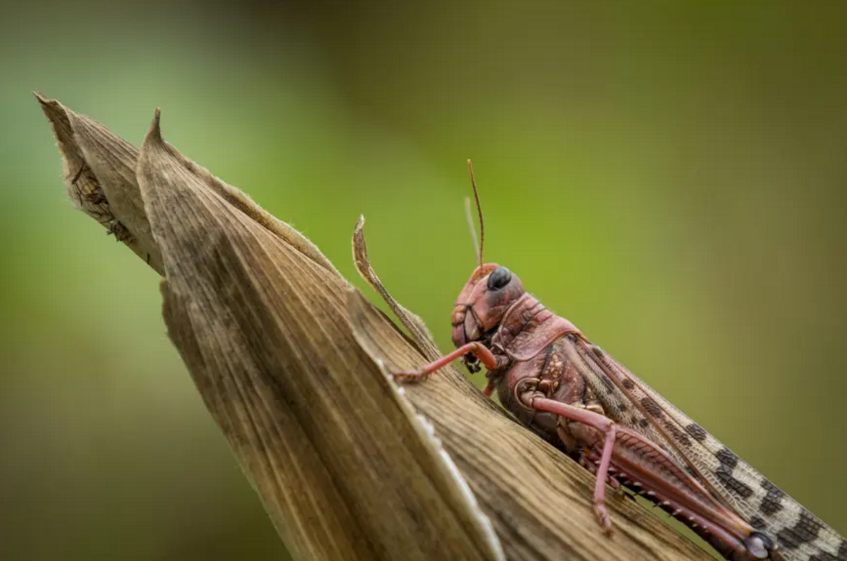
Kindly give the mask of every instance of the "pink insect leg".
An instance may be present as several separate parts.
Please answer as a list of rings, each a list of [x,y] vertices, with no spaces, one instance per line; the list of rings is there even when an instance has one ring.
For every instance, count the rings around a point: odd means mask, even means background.
[[[553,413],[562,417],[584,424],[604,433],[604,442],[601,460],[596,473],[596,480],[594,494],[594,508],[600,524],[607,531],[611,530],[611,521],[605,506],[605,486],[611,462],[616,434],[616,426],[613,421],[600,414],[553,400],[541,397],[536,397],[531,400],[531,407],[537,410]]]
[[[426,365],[415,371],[393,373],[394,378],[406,381],[411,380],[422,379],[433,373],[453,361],[469,353],[474,354],[485,366],[489,370],[493,370],[501,366],[493,353],[479,342],[473,342],[464,345],[452,352]]]

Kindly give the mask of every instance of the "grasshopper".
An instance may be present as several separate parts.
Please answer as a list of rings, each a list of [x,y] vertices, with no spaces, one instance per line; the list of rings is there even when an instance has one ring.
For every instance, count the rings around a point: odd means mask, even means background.
[[[471,373],[486,367],[487,385],[483,391],[488,397],[496,390],[499,400],[519,421],[597,474],[593,498],[595,512],[602,531],[611,532],[612,523],[604,504],[607,481],[616,490],[622,486],[639,493],[693,529],[728,560],[847,561],[847,541],[777,487],[610,356],[567,320],[546,309],[537,298],[526,292],[519,277],[505,267],[483,261],[484,233],[483,216],[471,163],[467,161],[481,228],[478,247],[468,200],[466,208],[479,263],[457,299],[452,315],[452,338],[457,350],[415,371],[394,373],[398,381],[420,380],[460,357]]]

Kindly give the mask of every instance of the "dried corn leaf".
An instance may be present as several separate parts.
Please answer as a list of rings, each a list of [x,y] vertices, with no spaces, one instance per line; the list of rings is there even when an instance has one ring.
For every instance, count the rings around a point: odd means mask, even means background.
[[[187,159],[161,138],[157,118],[140,152],[92,121],[44,98],[39,98],[56,134],[70,181],[76,168],[104,194],[100,201],[138,245],[132,248],[165,277],[162,287],[166,325],[202,396],[296,559],[584,559],[635,560],[708,559],[707,555],[629,501],[613,497],[609,501],[618,531],[610,538],[601,533],[591,510],[592,476],[519,425],[474,389],[453,366],[422,384],[396,388],[387,373],[420,364],[438,353],[423,323],[391,298],[370,266],[360,223],[353,238],[357,267],[392,307],[412,336],[413,343],[348,283],[306,238],[269,215],[240,192]]]
[[[438,454],[421,436],[414,417],[399,404],[388,382],[358,346],[346,323],[346,282],[332,271],[318,265],[232,205],[210,187],[208,177],[183,164],[184,158],[160,138],[157,119],[142,146],[137,175],[155,238],[163,255],[166,278],[163,284],[166,322],[199,387],[217,389],[204,394],[210,411],[239,447],[237,454],[264,498],[269,511],[285,523],[280,525],[287,543],[305,559],[319,556],[314,548],[332,544],[332,553],[320,551],[324,558],[436,559],[441,558],[496,559],[488,539],[470,523],[478,517],[459,488],[440,485],[450,474]],[[324,503],[316,510],[289,508],[292,501]],[[288,473],[288,468],[301,462],[300,452],[310,463]],[[313,520],[329,510],[334,512],[318,525]],[[289,502],[280,509],[280,498]]]

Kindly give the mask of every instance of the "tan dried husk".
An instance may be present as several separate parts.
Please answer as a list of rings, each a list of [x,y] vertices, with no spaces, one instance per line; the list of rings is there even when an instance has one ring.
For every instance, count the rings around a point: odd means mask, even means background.
[[[39,96],[64,158],[66,186],[77,206],[113,232],[163,277],[164,316],[169,335],[180,352],[203,399],[295,559],[341,560],[401,559],[620,560],[709,559],[708,555],[629,500],[613,494],[608,501],[615,525],[613,536],[602,535],[591,508],[593,478],[588,472],[519,425],[475,389],[454,366],[448,367],[425,383],[396,387],[389,372],[418,366],[440,354],[421,320],[394,301],[380,282],[368,260],[361,219],[356,226],[353,243],[356,264],[365,279],[380,293],[411,335],[407,337],[339,274],[310,241],[162,141],[157,115],[140,151],[89,118]]]

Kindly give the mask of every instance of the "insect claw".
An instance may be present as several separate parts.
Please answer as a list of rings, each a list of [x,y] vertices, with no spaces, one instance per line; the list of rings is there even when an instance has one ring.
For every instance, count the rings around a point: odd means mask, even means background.
[[[612,525],[611,520],[603,504],[595,504],[594,510],[603,533],[608,534],[612,534]]]

